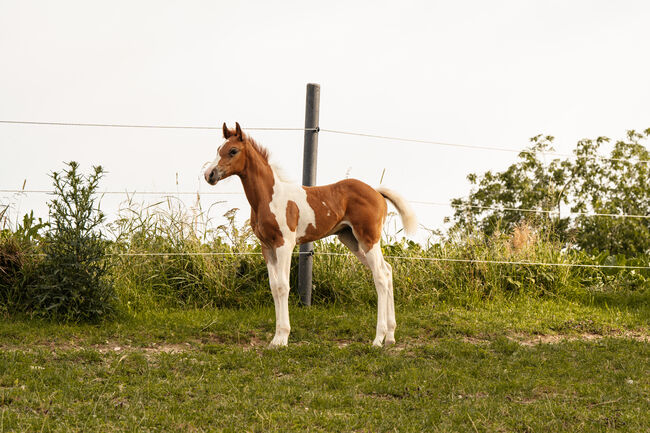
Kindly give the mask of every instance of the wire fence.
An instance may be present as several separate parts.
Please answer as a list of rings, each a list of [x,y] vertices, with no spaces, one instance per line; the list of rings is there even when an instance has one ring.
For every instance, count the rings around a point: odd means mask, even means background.
[[[380,135],[365,133],[354,132],[338,130],[326,129],[321,128],[320,131],[336,134],[372,138],[393,141],[414,143],[429,144],[469,149],[478,150],[484,150],[506,152],[520,154],[537,154],[570,158],[578,158],[577,155],[561,153],[553,151],[539,151],[521,150],[494,146],[474,145],[469,144],[455,143],[421,139],[414,139],[401,137]],[[592,159],[612,161],[629,162],[629,159],[619,158],[613,158],[601,156],[597,156]],[[650,163],[650,160],[638,160],[634,163]]]
[[[348,131],[323,128],[285,127],[247,127],[243,130],[258,131],[313,131],[386,140],[393,141],[436,145],[477,150],[497,151],[520,154],[538,154],[569,158],[579,158],[575,155],[552,151],[533,151],[494,146],[478,145],[423,139],[418,139]],[[165,129],[210,130],[220,131],[223,127],[204,125],[167,125],[133,124],[93,123],[36,121],[6,120],[0,120],[0,124],[12,124],[56,126],[99,127],[122,128]],[[628,159],[599,156],[586,159],[594,159],[624,162],[632,162]],[[637,160],[633,163],[650,163],[650,160]]]
[[[161,196],[172,195],[228,195],[243,195],[245,194],[242,192],[212,191],[135,191],[123,190],[121,191],[100,191],[98,195],[157,195]],[[52,194],[55,192],[51,190],[34,190],[12,189],[0,189],[0,193],[27,194],[33,193],[38,194]]]
[[[507,211],[533,213],[554,214],[560,214],[577,215],[589,217],[600,217],[623,218],[642,218],[640,219],[650,218],[650,215],[630,214],[598,213],[593,213],[567,210],[561,211],[557,209],[550,210],[496,206],[487,206],[464,204],[457,205],[450,203],[423,201],[410,201],[410,203],[429,205],[451,207],[463,209],[464,208],[472,208],[497,211]]]
[[[552,151],[540,151],[520,150],[496,146],[477,145],[400,137],[321,128],[272,127],[249,127],[243,129],[253,131],[314,131],[342,135],[354,136],[393,141],[436,145],[477,150],[506,152],[520,154],[538,154],[577,159],[577,155],[560,153]],[[384,258],[399,260],[407,260],[506,265],[548,266],[561,267],[600,268],[635,270],[650,270],[650,266],[611,265],[597,264],[557,263],[468,259],[460,259],[437,257],[405,256],[389,256]],[[0,120],[0,124],[10,124],[58,126],[163,129],[205,130],[220,131],[223,127],[215,126],[185,125],[156,125],[134,124],[92,123]],[[509,211],[551,214],[560,213],[559,209],[549,210],[510,207],[471,205],[472,204],[455,205],[451,203],[412,200],[411,203],[418,204],[462,208],[474,208],[497,211]],[[214,256],[263,255],[259,252],[184,252],[156,253],[150,252],[130,253],[111,253],[109,256],[131,257],[144,256]],[[244,195],[240,192],[210,191],[206,192],[192,191],[104,191],[100,194],[177,195]],[[647,219],[650,215],[593,213],[574,211],[566,211],[566,214],[592,217],[631,218]],[[51,194],[51,190],[0,189],[0,193],[26,194],[33,193]],[[600,156],[594,156],[600,160],[649,164],[650,160],[633,160]],[[348,253],[316,252],[297,252],[293,254],[313,254],[317,256],[354,256]]]
[[[120,128],[164,129],[175,129],[198,130],[209,130],[222,131],[222,126],[180,125],[124,124],[102,123],[89,123],[67,122],[22,121],[10,120],[0,120],[0,124],[13,124],[32,125],[55,126],[99,127]],[[264,131],[314,131],[319,128],[305,128],[283,127],[249,127],[245,130]]]
[[[594,264],[566,263],[556,263],[521,261],[504,261],[496,260],[466,259],[435,257],[407,256],[383,255],[385,259],[400,260],[406,260],[461,263],[472,264],[518,265],[535,266],[560,267],[594,268],[607,269],[638,270],[650,270],[650,266],[616,265]],[[190,256],[203,256],[207,257],[214,256],[262,256],[262,252],[125,252],[123,253],[111,253],[105,254],[109,257],[167,257]],[[292,253],[295,256],[302,255],[347,257],[351,259],[356,259],[355,255],[348,253],[318,252],[302,252],[296,251]],[[44,254],[30,254],[33,256],[44,256]]]
[[[468,208],[497,211],[501,212],[505,211],[546,214],[550,215],[563,213],[570,215],[578,215],[588,217],[634,218],[643,219],[649,219],[650,215],[632,214],[594,213],[566,210],[562,212],[557,209],[550,210],[497,206],[486,206],[466,204],[456,205],[451,203],[414,200],[409,200],[410,203],[415,204],[457,208],[461,209]],[[204,195],[232,195],[243,196],[244,192],[226,191],[132,191],[124,190],[122,191],[101,191],[99,195],[147,195],[162,196],[185,195],[201,196]],[[53,194],[54,192],[50,190],[5,189],[0,189],[0,193],[25,194]]]

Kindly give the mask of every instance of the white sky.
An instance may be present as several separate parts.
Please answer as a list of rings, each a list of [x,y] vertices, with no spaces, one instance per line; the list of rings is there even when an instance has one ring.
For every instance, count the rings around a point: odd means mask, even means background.
[[[643,1],[380,1],[278,2],[258,1],[0,1],[0,119],[100,123],[215,125],[240,123],[244,127],[303,126],[305,87],[309,81],[321,84],[320,126],[326,128],[480,145],[524,148],[530,137],[539,133],[555,135],[558,152],[570,152],[578,139],[603,135],[620,139],[627,129],[644,129],[650,126],[650,3]],[[211,187],[200,178],[202,164],[213,157],[222,137],[212,131],[129,129],[0,125],[0,189],[20,188],[26,178],[28,189],[50,189],[49,172],[63,168],[63,161],[78,160],[86,171],[93,164],[101,164],[110,172],[101,185],[107,190],[242,191],[237,178]],[[350,175],[376,186],[385,168],[384,183],[412,200],[444,202],[468,193],[467,173],[505,169],[515,158],[514,154],[392,142],[320,133],[318,183],[325,185]],[[293,179],[301,180],[302,132],[251,132]],[[15,214],[35,208],[37,215],[46,216],[46,195],[15,196],[0,193],[0,203],[13,202]],[[203,196],[205,208],[212,200],[228,200],[212,209],[215,216],[237,206],[246,218],[250,208],[241,196]],[[422,224],[437,229],[452,209],[414,205]],[[102,206],[110,212],[120,199],[106,196]]]

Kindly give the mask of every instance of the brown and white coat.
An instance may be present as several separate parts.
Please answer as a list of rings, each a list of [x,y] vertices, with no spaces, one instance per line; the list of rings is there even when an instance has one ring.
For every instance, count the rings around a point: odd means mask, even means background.
[[[288,306],[290,261],[295,245],[316,240],[334,234],[371,270],[378,295],[378,311],[376,335],[373,344],[378,346],[395,343],[395,317],[391,266],[384,260],[380,246],[381,232],[387,212],[386,198],[392,202],[400,214],[407,233],[414,233],[417,224],[415,216],[409,205],[399,194],[384,188],[375,189],[357,179],[347,179],[326,186],[305,187],[285,181],[277,174],[268,161],[268,152],[243,133],[237,122],[235,130],[228,129],[224,122],[223,129],[225,141],[218,149],[216,158],[205,171],[204,175],[207,182],[214,185],[220,180],[233,175],[239,176],[251,208],[251,227],[260,241],[268,270],[271,289],[275,303],[276,319],[276,332],[270,346],[287,345],[290,328]]]

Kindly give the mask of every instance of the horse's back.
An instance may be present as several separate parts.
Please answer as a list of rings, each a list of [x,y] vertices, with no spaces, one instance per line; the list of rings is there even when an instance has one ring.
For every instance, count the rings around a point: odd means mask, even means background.
[[[335,183],[326,185],[309,187],[304,187],[308,196],[318,197],[319,201],[326,203],[331,207],[342,208],[346,208],[349,206],[359,206],[377,208],[385,208],[385,200],[382,195],[369,185],[357,179],[345,179]]]
[[[337,227],[344,225],[349,225],[364,244],[371,245],[377,242],[381,235],[381,229],[386,215],[387,207],[386,202],[382,195],[369,185],[357,179],[345,179],[332,184],[312,187],[304,187],[307,193],[308,201],[314,209],[316,214],[316,225],[319,230],[320,237],[336,232]]]

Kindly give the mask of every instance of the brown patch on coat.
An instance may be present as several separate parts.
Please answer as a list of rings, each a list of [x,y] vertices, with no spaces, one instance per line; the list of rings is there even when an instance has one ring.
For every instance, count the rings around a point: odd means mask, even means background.
[[[304,187],[307,193],[307,202],[315,212],[316,227],[308,226],[304,237],[298,239],[300,243],[310,242],[338,232],[347,226],[351,226],[358,241],[366,252],[380,240],[382,227],[387,213],[387,204],[383,196],[370,186],[356,179],[346,179],[330,185],[311,187]]]
[[[287,203],[286,214],[286,219],[288,228],[293,232],[295,232],[298,224],[299,214],[299,209],[297,205],[294,201],[289,200]]]

